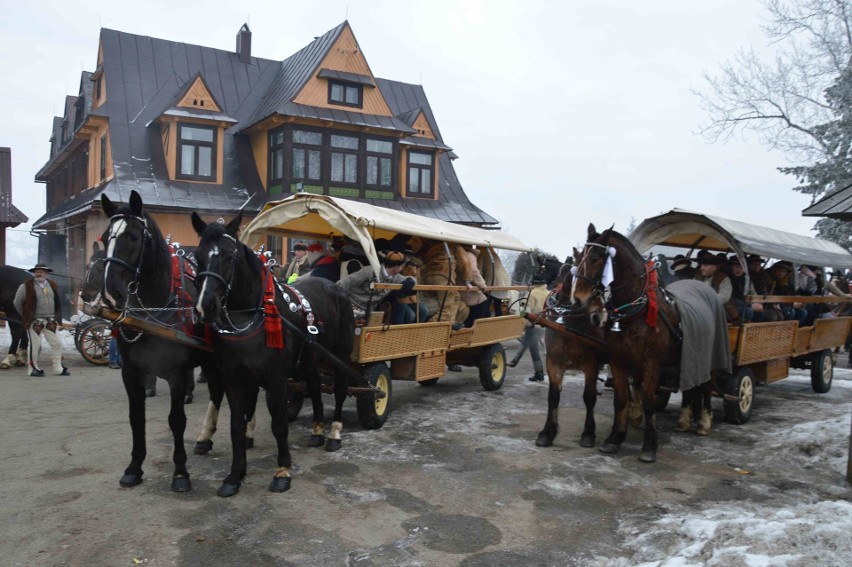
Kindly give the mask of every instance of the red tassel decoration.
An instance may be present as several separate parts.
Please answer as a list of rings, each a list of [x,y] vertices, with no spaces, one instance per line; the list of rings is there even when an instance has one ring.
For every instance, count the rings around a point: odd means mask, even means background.
[[[266,344],[267,348],[284,349],[284,342],[281,318],[275,303],[274,280],[269,270],[266,265],[266,257],[261,253],[264,264],[262,272],[264,280],[264,329],[266,333]]]
[[[657,273],[652,261],[648,261],[647,274],[648,275],[647,286],[648,308],[646,316],[646,323],[650,328],[657,328],[658,309],[657,296]]]

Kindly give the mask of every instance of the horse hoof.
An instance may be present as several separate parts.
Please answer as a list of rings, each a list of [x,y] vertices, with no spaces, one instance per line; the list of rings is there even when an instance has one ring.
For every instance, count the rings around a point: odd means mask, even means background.
[[[270,491],[279,493],[287,491],[291,488],[291,477],[275,477],[272,481],[269,486]]]
[[[553,437],[546,434],[540,434],[535,441],[535,445],[539,447],[549,447],[553,445]]]
[[[618,452],[619,446],[614,444],[604,442],[599,448],[599,452],[606,454],[614,454]]]
[[[223,483],[217,491],[217,495],[221,497],[230,497],[235,495],[238,493],[240,486],[239,484],[235,484]]]
[[[184,403],[185,405],[190,404],[193,402],[193,394],[188,394],[185,396]]]
[[[120,484],[122,487],[129,488],[136,486],[142,483],[142,474],[126,473],[120,478]]]
[[[696,429],[695,433],[700,436],[709,436],[711,430],[707,429],[700,428]]]
[[[639,457],[639,461],[646,463],[652,463],[656,461],[656,452],[645,452],[641,453]]]
[[[194,450],[194,454],[199,455],[203,455],[208,453],[212,450],[213,444],[212,440],[207,441],[201,441],[196,443]]]
[[[342,441],[339,439],[327,439],[325,443],[325,450],[328,452],[334,452],[342,448]]]
[[[246,449],[252,449],[254,446],[254,439],[251,437],[246,437],[245,443],[246,447]]]
[[[311,434],[308,440],[307,446],[312,447],[322,447],[325,443],[325,437],[322,435]]]
[[[582,436],[580,440],[580,446],[585,448],[589,448],[594,447],[595,443],[595,436]]]
[[[177,476],[173,478],[171,486],[171,490],[174,492],[187,492],[191,490],[191,484],[190,480],[188,476]]]

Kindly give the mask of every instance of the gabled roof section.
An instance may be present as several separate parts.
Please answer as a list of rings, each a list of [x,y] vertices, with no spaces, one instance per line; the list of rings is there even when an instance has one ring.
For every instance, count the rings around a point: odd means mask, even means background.
[[[224,113],[221,106],[208,88],[201,73],[196,73],[192,78],[186,81],[158,117],[168,115],[182,117],[191,117],[229,123],[237,123],[236,119]]]
[[[246,125],[247,128],[275,113],[279,113],[279,109],[294,99],[304,86],[308,80],[317,70],[320,63],[343,29],[348,26],[348,22],[344,22],[316,39],[311,43],[282,62],[277,74],[269,88],[263,96],[263,101]]]
[[[28,218],[18,209],[12,204],[11,152],[11,149],[7,147],[0,147],[0,224],[7,226],[15,226],[28,221]]]
[[[842,220],[852,220],[852,185],[849,185],[831,194],[824,197],[804,210],[801,215],[808,216],[827,217]]]

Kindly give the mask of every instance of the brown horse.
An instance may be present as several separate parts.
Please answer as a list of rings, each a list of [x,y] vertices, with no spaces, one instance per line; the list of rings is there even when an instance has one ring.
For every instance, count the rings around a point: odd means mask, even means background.
[[[692,405],[700,402],[699,434],[708,434],[711,420],[710,393],[710,367],[731,371],[723,307],[710,286],[693,281],[680,281],[668,287],[671,294],[656,285],[656,265],[652,262],[646,262],[624,236],[610,229],[599,235],[591,223],[588,229],[588,239],[575,272],[571,295],[574,307],[587,310],[594,325],[606,327],[606,338],[615,391],[613,430],[599,449],[605,453],[615,453],[626,438],[627,431],[629,390],[628,377],[633,376],[634,386],[640,390],[645,424],[644,438],[640,461],[655,462],[658,445],[655,418],[657,407],[657,393],[661,370],[701,368],[701,372],[688,376],[690,388],[684,388],[682,422]],[[688,302],[709,328],[700,334],[705,345],[690,341],[689,367],[682,364],[681,316],[670,295],[676,296],[683,309]],[[724,336],[724,344],[720,344],[719,329]],[[686,376],[681,371],[681,386]]]
[[[546,301],[543,316],[563,326],[565,330],[557,330],[548,326],[545,331],[546,365],[549,381],[547,419],[535,442],[538,447],[550,447],[559,430],[558,414],[563,378],[567,369],[575,369],[583,372],[585,379],[583,397],[586,413],[584,428],[580,438],[580,447],[594,447],[596,426],[594,416],[594,409],[597,399],[597,384],[600,367],[606,362],[604,335],[603,330],[592,326],[586,312],[572,309],[569,296],[573,279],[569,269],[563,269],[558,276],[560,283]],[[579,252],[575,250],[575,258],[579,260]],[[567,263],[563,268],[571,268]]]

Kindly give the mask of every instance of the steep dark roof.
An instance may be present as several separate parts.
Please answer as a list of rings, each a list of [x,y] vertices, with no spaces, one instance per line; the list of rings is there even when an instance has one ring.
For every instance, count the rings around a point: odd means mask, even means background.
[[[6,147],[0,147],[0,224],[15,226],[19,224],[27,222],[28,218],[18,209],[12,203],[11,153],[11,149]]]
[[[823,198],[804,210],[801,215],[806,216],[828,217],[843,220],[852,220],[852,184]]]
[[[244,64],[237,53],[104,29],[100,32],[107,102],[91,111],[91,86],[86,100],[88,114],[109,119],[111,152],[115,176],[109,183],[88,190],[37,220],[36,228],[90,207],[104,193],[117,202],[128,202],[131,189],[139,192],[148,207],[166,209],[189,209],[204,212],[226,212],[244,208],[250,211],[257,210],[267,198],[257,171],[248,137],[236,134],[273,114],[328,120],[412,134],[416,131],[399,116],[423,110],[438,140],[407,136],[400,143],[426,148],[451,149],[443,143],[422,87],[376,78],[376,85],[390,106],[392,116],[387,117],[295,104],[293,100],[318,69],[319,65],[348,23],[343,22],[282,62],[252,57]],[[169,180],[156,118],[165,113],[191,113],[195,110],[174,107],[199,75],[223,112],[208,117],[237,122],[224,132],[223,184],[197,183]],[[372,203],[456,222],[496,225],[497,221],[473,205],[466,197],[445,152],[440,159],[440,201],[423,199],[367,200]],[[76,148],[70,144],[50,160],[36,177],[43,182],[52,162],[60,162],[64,154]]]

